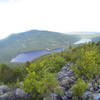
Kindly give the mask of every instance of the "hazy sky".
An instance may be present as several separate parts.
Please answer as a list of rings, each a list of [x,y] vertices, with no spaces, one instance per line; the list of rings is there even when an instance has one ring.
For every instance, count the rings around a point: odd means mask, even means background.
[[[65,33],[69,32],[80,31],[100,31],[100,0],[0,0],[0,39],[5,37],[12,33],[16,33],[21,32],[32,29],[47,30],[61,32],[65,32]]]

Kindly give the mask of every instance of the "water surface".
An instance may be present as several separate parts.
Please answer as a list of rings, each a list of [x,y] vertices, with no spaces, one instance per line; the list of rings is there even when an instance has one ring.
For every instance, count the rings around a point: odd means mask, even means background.
[[[49,54],[53,52],[60,52],[64,50],[64,48],[56,48],[58,49],[48,50],[36,50],[28,52],[27,52],[20,54],[11,60],[11,62],[19,62],[23,63],[29,61],[31,61],[37,58],[46,54]]]
[[[73,44],[80,44],[87,43],[93,41],[90,39],[82,39],[78,41]]]

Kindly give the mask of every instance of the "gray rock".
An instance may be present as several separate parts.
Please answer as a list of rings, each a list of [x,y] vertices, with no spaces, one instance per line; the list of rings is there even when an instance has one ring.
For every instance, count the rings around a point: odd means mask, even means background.
[[[90,91],[93,92],[94,90],[93,86],[92,88],[91,86]]]
[[[70,71],[70,68],[67,68],[67,71]]]
[[[22,86],[24,86],[23,82],[20,82],[18,83]]]
[[[89,83],[89,87],[88,85],[89,89],[92,87],[92,83]]]
[[[70,63],[68,63],[67,66],[70,67]]]
[[[18,88],[16,90],[16,96],[23,98],[26,97],[27,94],[22,90],[23,89]]]
[[[89,96],[93,93],[89,91],[85,91],[87,92],[83,93],[82,98],[82,100],[90,100],[87,98],[91,98]]]
[[[100,100],[100,93],[95,93],[97,94],[93,94],[93,99],[96,100]]]
[[[31,96],[27,95],[27,93],[26,93],[20,88],[14,87],[8,88],[8,86],[6,85],[1,85],[0,88],[0,100],[17,100],[21,99],[25,100],[29,98]]]
[[[68,75],[67,72],[60,72],[59,71],[58,76],[62,75],[63,76],[67,76]]]
[[[100,76],[96,76],[95,79],[98,80]]]
[[[61,69],[66,71],[67,69],[67,67],[66,66]]]
[[[72,80],[76,81],[76,78],[73,76],[69,78],[73,79]]]
[[[97,86],[100,88],[100,85]]]
[[[6,85],[1,85],[0,87],[0,91],[6,91],[8,88],[8,86]]]
[[[69,90],[70,91],[65,92],[65,95],[68,97],[72,97],[73,95],[73,91]]]
[[[0,91],[0,95],[3,95],[3,91],[1,89]]]
[[[95,83],[95,87],[98,87],[98,85],[99,84]]]
[[[67,96],[64,95],[60,97],[62,98],[60,99],[64,100],[68,100]]]
[[[47,100],[45,96],[43,99],[43,100]]]
[[[100,93],[100,89],[98,89],[98,93]]]
[[[6,94],[2,95],[0,95],[0,100],[8,100],[7,97],[8,99],[8,95]]]

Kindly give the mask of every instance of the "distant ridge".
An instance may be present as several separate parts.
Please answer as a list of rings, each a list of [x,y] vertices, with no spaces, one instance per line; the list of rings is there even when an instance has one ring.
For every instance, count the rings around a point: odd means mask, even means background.
[[[76,32],[70,32],[75,34],[65,34],[57,32],[48,31],[42,30],[29,30],[31,31],[22,32],[17,34],[13,34],[2,40],[0,40],[0,61],[9,61],[13,58],[17,56],[17,55],[21,53],[30,51],[35,50],[39,50],[43,49],[41,50],[48,48],[52,49],[59,48],[66,48],[70,46],[68,45],[74,45],[74,43],[82,39],[86,39],[86,38],[90,39],[95,42],[100,41],[100,36],[99,32],[77,32],[81,34],[76,34]]]
[[[30,51],[35,50],[39,50],[48,48],[52,49],[64,47],[65,48],[69,46],[71,44],[72,44],[80,39],[80,36],[76,35],[68,35],[56,32],[47,31],[43,30],[42,31],[40,30],[31,30],[29,31],[28,31],[16,34],[13,34],[2,40],[0,40],[0,61],[9,61],[13,58],[17,56],[17,55],[21,53]]]
[[[87,32],[69,32],[65,34],[77,34],[75,35],[79,34],[83,35],[84,34],[100,34],[100,32],[89,32],[85,31]]]

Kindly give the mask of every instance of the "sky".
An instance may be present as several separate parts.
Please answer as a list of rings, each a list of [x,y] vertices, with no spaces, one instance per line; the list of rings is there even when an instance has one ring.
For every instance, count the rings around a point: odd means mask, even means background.
[[[13,33],[13,34],[16,33],[22,32],[33,29],[42,30],[47,30],[52,31],[65,33],[74,32],[86,32],[84,31],[90,32],[88,31],[95,32],[100,32],[100,0],[0,0],[0,39],[2,39]]]

